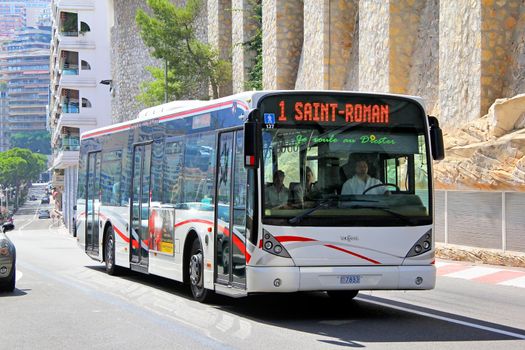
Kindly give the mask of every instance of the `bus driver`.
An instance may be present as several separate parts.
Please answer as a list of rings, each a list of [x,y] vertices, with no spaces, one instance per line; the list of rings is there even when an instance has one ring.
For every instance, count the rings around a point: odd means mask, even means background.
[[[355,164],[355,175],[350,178],[342,185],[341,195],[346,195],[357,194],[361,195],[367,189],[373,186],[382,184],[381,181],[369,175],[368,174],[368,163],[364,160],[358,160]],[[367,194],[376,195],[387,194],[391,193],[383,186],[379,186],[368,191],[367,190]]]
[[[265,193],[265,203],[268,208],[281,208],[287,205],[289,197],[289,190],[284,186],[284,182],[285,174],[282,170],[277,170],[273,175],[273,184],[267,187]]]

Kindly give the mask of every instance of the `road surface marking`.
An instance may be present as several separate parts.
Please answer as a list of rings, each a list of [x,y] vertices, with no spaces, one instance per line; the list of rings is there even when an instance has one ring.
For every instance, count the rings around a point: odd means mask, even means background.
[[[357,297],[356,300],[360,300],[366,302],[402,311],[440,320],[469,327],[487,331],[500,334],[519,339],[525,340],[525,334],[522,334],[506,331],[496,328],[485,326],[474,323],[463,321],[448,317],[437,315],[427,312],[419,311],[399,306],[392,305],[387,303],[374,300],[371,300],[367,298]]]
[[[447,273],[447,277],[459,278],[468,279],[472,279],[491,274],[498,272],[499,270],[494,268],[478,267],[472,267],[454,273],[448,274]]]
[[[500,285],[512,286],[517,287],[525,288],[525,276],[517,278],[516,278],[503,282],[497,283]]]
[[[505,268],[478,266],[470,264],[456,262],[436,261],[437,273],[438,276],[465,279],[477,282],[489,284],[511,286],[516,287],[525,288],[525,270],[519,269],[521,270]]]

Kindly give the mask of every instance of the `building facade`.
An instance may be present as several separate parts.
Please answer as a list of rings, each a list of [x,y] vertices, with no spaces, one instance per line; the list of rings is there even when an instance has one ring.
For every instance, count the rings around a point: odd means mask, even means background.
[[[8,103],[7,92],[4,86],[0,85],[0,152],[6,152],[9,148],[9,135],[8,114]]]
[[[53,0],[52,5],[52,15],[51,70],[51,97],[49,107],[49,126],[52,134],[51,139],[53,151],[53,171],[52,182],[58,191],[60,200],[56,202],[57,208],[62,214],[65,223],[72,233],[74,215],[73,210],[76,200],[80,134],[89,130],[111,124],[111,97],[112,89],[110,71],[111,62],[110,57],[109,28],[108,18],[112,18],[111,8],[106,0],[86,0],[81,2],[72,0]]]
[[[4,58],[0,65],[4,78],[7,83],[7,92],[9,100],[8,115],[10,133],[22,132],[45,131],[47,116],[46,110],[49,98],[49,50],[51,34],[50,27],[42,26],[40,27],[27,27],[18,32],[14,38],[4,44]]]

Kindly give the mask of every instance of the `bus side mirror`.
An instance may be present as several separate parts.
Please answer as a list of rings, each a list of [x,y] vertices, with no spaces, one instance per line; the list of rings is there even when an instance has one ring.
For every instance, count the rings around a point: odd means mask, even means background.
[[[445,158],[445,154],[443,136],[441,128],[439,127],[439,123],[436,117],[428,116],[430,131],[431,150],[433,159],[436,160],[442,160]]]
[[[256,121],[247,121],[244,126],[244,164],[245,168],[257,169],[258,165],[257,136],[257,131],[258,129]]]

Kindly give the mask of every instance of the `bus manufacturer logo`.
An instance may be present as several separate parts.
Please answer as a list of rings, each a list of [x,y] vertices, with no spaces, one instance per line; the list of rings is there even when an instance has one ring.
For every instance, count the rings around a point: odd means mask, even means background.
[[[347,236],[342,236],[340,237],[342,241],[347,241],[349,242],[354,241],[358,241],[360,237],[351,235],[345,235]]]

